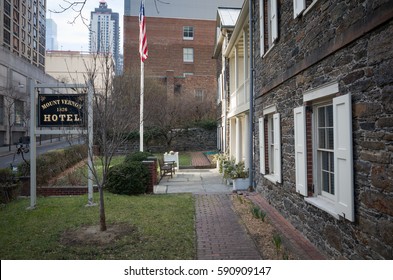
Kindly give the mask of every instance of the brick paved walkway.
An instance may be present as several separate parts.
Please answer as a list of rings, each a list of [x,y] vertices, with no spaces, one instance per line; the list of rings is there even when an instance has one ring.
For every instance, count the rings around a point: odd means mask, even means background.
[[[230,259],[237,260],[249,260],[262,259],[254,243],[248,234],[244,226],[239,221],[239,217],[232,208],[229,194],[200,194],[196,195],[196,223],[197,245],[197,259],[202,260],[226,260]]]
[[[192,166],[195,167],[203,167],[210,166],[211,164],[209,160],[203,152],[193,152],[192,154],[191,152],[192,162]]]

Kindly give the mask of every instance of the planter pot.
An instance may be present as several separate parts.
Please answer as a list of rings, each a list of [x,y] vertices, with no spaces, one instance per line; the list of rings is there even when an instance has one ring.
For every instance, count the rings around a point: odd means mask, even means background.
[[[238,179],[233,179],[233,191],[243,191],[248,190],[249,186],[249,178],[236,178]]]

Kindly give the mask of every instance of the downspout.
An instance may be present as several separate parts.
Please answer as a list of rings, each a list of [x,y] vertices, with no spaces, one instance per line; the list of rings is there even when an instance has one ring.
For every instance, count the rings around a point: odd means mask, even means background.
[[[249,113],[249,170],[249,189],[254,190],[254,179],[253,156],[253,128],[254,112],[253,89],[254,87],[253,82],[254,78],[253,63],[253,30],[252,7],[252,0],[249,0],[249,46],[250,50],[249,55],[250,60],[249,64],[250,70],[249,77],[250,85],[249,102],[250,106]]]

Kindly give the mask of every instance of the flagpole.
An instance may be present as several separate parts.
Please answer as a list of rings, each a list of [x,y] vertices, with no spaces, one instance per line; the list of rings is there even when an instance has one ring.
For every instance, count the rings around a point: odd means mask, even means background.
[[[140,89],[140,150],[142,153],[144,149],[143,146],[143,125],[144,127],[143,121],[144,123],[143,119],[144,97],[144,63],[141,59],[141,70]]]

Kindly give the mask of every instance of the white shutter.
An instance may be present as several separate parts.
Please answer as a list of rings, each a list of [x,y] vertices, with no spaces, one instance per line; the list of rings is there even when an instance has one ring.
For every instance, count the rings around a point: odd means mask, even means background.
[[[353,170],[352,126],[352,114],[351,97],[350,93],[333,99],[334,144],[334,170],[335,174],[334,179],[336,203],[336,210],[338,214],[353,222],[354,220],[354,193]]]
[[[274,174],[278,183],[281,183],[282,181],[281,160],[282,162],[281,155],[281,138],[280,127],[281,129],[280,122],[280,115],[281,114],[277,113],[273,115],[273,119],[274,139],[274,170],[275,174]]]
[[[306,119],[305,108],[303,105],[302,107],[298,107],[294,109],[294,130],[295,152],[295,163],[296,185],[296,192],[297,192],[306,197],[308,193],[307,190],[307,156],[306,147],[307,149],[306,142]]]
[[[262,117],[260,118],[259,119],[259,143],[260,161],[260,172],[261,174],[265,174],[266,173],[265,160],[265,142],[264,123],[264,118]]]
[[[259,12],[260,30],[260,56],[262,57],[264,54],[265,53],[264,48],[264,0],[259,0]]]
[[[304,0],[293,0],[294,8],[294,18],[297,18],[306,7],[306,1]]]
[[[271,2],[271,12],[270,16],[271,24],[271,29],[272,35],[271,33],[272,42],[270,43],[273,43],[277,40],[278,36],[278,17],[277,12],[278,14],[277,7],[277,0],[270,0]]]

